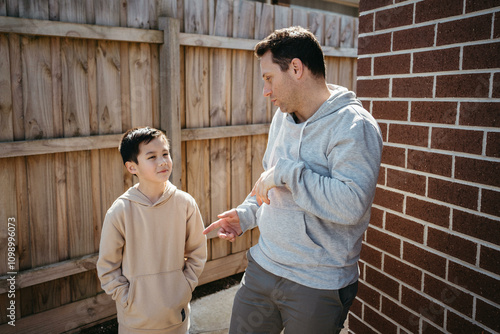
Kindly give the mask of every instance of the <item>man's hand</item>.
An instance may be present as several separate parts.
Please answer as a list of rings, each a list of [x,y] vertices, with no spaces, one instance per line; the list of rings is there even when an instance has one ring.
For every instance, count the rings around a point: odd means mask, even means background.
[[[207,234],[211,231],[215,229],[220,228],[218,232],[218,237],[222,239],[234,242],[236,237],[240,235],[242,231],[239,220],[239,217],[235,208],[218,215],[219,220],[218,220],[207,227],[203,232],[203,234]]]
[[[268,193],[270,189],[276,187],[274,180],[274,172],[275,168],[273,167],[262,173],[260,177],[255,184],[250,195],[251,196],[255,196],[259,206],[263,203],[270,204],[270,201],[268,197]]]

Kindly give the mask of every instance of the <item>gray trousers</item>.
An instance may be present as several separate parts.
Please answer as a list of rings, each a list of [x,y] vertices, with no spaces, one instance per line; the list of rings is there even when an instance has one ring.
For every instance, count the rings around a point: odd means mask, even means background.
[[[281,277],[273,275],[258,265],[248,253],[248,266],[241,283],[241,287],[236,294],[233,306],[229,334],[249,333],[278,334],[284,329],[284,334],[307,334],[340,333],[351,305],[357,293],[358,283],[356,282],[339,290],[323,290],[310,288]]]

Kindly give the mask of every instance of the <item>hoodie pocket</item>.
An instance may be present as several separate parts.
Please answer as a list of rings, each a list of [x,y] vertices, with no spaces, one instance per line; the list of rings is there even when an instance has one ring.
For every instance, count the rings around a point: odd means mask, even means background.
[[[183,322],[183,309],[186,309],[191,297],[192,292],[189,284],[186,279],[181,269],[169,272],[135,277],[131,282],[127,306],[123,309],[123,323],[128,327],[139,329],[165,329]]]
[[[261,208],[259,223],[259,228],[261,235],[261,241],[259,241],[259,246],[266,255],[274,261],[286,266],[307,267],[316,267],[321,261],[322,257],[325,253],[324,249],[313,241],[308,234],[308,228],[304,212],[279,209],[264,204]]]

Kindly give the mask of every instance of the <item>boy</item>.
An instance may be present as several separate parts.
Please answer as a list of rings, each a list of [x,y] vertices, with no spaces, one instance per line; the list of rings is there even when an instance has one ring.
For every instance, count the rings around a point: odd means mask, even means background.
[[[188,194],[178,189],[168,181],[173,168],[167,138],[161,131],[147,127],[130,129],[123,135],[119,148],[122,158],[127,170],[139,178],[139,183],[130,188],[113,203],[107,213],[103,224],[97,270],[102,287],[116,302],[118,320],[120,333],[187,333],[189,326],[189,303],[192,292],[196,286],[206,260],[206,238],[202,233],[204,227],[198,207],[194,199]]]

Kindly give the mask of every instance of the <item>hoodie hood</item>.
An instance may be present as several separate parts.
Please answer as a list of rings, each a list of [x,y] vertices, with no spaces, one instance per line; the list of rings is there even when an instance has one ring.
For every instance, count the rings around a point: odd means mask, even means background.
[[[130,201],[146,207],[153,207],[162,205],[170,199],[177,189],[175,185],[174,185],[168,180],[165,190],[160,198],[154,203],[151,202],[148,197],[138,190],[138,183],[131,187],[123,194],[119,198],[128,200]]]
[[[331,114],[346,106],[351,105],[357,105],[362,107],[361,103],[356,97],[355,93],[351,91],[344,87],[331,84],[326,85],[330,91],[330,96],[312,116],[307,120],[303,123],[304,125],[315,122],[321,119],[326,116]],[[291,119],[291,115],[286,115],[289,116]]]
[[[291,127],[300,128],[299,134],[294,161],[299,161],[304,136],[304,132],[308,126],[313,126],[315,122],[316,122],[339,111],[339,110],[349,106],[357,106],[362,108],[362,104],[356,97],[355,93],[342,86],[327,84],[328,88],[330,91],[330,96],[311,117],[304,122],[297,124],[291,114],[282,114],[286,121],[285,122],[285,128],[287,124]],[[271,157],[274,158],[274,149],[271,154]],[[321,127],[326,125],[320,125]]]

